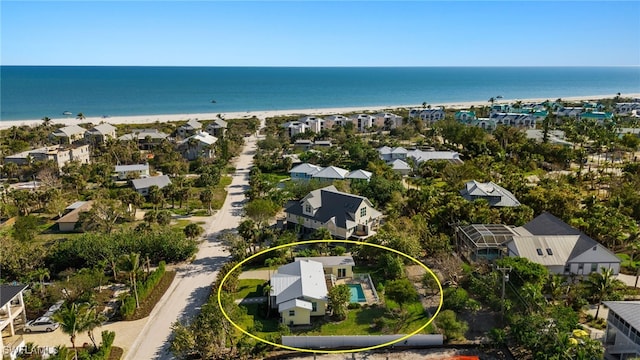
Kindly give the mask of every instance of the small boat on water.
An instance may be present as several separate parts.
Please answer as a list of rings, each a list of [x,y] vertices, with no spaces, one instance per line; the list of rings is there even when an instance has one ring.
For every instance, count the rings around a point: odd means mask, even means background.
[[[64,111],[62,114],[68,116],[73,114],[69,111]]]
[[[214,100],[211,100],[211,103],[216,103],[216,102],[215,98]]]

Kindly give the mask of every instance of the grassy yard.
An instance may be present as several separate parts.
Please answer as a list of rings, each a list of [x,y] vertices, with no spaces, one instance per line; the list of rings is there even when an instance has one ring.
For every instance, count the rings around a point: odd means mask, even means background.
[[[295,332],[298,335],[376,335],[394,333],[408,334],[422,327],[429,319],[419,301],[404,306],[407,312],[407,316],[402,319],[395,319],[389,315],[389,311],[382,306],[375,306],[358,309],[349,309],[348,316],[344,321],[323,323],[311,330]],[[429,326],[420,333],[428,334],[433,332],[432,326]],[[398,308],[392,301],[388,301],[388,304],[392,310]],[[396,323],[398,328],[393,329]]]
[[[264,307],[267,305],[249,304],[239,306],[247,310],[247,315],[242,318],[237,324],[242,328],[261,338],[267,338],[270,336],[278,335],[279,319],[278,319],[276,310],[272,310],[271,315],[268,319],[265,319]]]
[[[237,292],[235,294],[235,299],[241,299],[247,297],[259,297],[264,296],[263,287],[266,282],[265,280],[257,279],[240,279]]]

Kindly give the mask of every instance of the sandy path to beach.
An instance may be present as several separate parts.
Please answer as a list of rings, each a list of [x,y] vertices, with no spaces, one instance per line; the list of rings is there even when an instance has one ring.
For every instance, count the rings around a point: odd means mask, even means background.
[[[236,171],[233,175],[232,183],[228,186],[228,193],[223,206],[211,219],[205,226],[206,231],[205,242],[201,245],[195,261],[179,269],[175,279],[171,286],[149,316],[148,320],[133,343],[130,348],[125,348],[125,359],[172,359],[168,350],[171,333],[171,324],[178,320],[187,319],[192,317],[199,313],[201,307],[206,301],[211,291],[211,285],[215,278],[220,267],[229,259],[229,255],[217,238],[220,233],[226,230],[235,229],[242,218],[245,197],[244,193],[248,187],[249,171],[252,165],[257,141],[255,135],[247,138],[242,154],[236,160]]]
[[[262,111],[233,112],[154,115],[101,117],[87,117],[81,121],[72,117],[66,117],[52,118],[52,123],[67,125],[82,123],[89,123],[98,124],[102,122],[114,124],[145,124],[158,122],[162,123],[192,119],[207,120],[215,119],[220,114],[226,119],[235,119],[255,117],[262,119],[268,117],[290,115],[320,115],[342,114],[353,112],[378,111],[402,108],[419,108],[423,105],[387,105],[383,106],[328,108],[304,109],[297,109]],[[428,104],[433,107],[442,106],[453,109],[467,109],[473,106],[477,107],[489,105],[488,101],[474,101],[470,102],[455,102],[435,104]],[[31,120],[0,121],[0,130],[14,126],[28,125],[32,126],[42,123],[41,118]],[[565,101],[584,101],[608,98],[613,98],[615,95],[593,95],[561,98]],[[507,103],[519,100],[525,103],[536,103],[554,99],[536,98],[538,99],[497,99],[499,103]],[[640,98],[640,94],[622,94],[626,97]]]

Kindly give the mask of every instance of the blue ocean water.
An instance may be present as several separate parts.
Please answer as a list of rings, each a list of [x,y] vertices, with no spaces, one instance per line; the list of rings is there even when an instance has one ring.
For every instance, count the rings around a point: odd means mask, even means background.
[[[158,114],[207,113],[243,111],[399,105],[464,101],[485,101],[500,94],[505,98],[544,98],[555,99],[559,97],[640,93],[640,67],[108,67],[0,66],[0,120],[40,119],[45,116],[59,119],[64,111],[81,112],[88,116],[152,115]]]

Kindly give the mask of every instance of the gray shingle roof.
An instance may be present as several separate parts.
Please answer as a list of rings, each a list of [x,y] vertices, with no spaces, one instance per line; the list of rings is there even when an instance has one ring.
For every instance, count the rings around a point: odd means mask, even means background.
[[[333,218],[337,227],[349,228],[348,223],[353,225],[355,218],[355,213],[363,202],[367,202],[369,206],[373,207],[367,198],[337,191],[334,186],[329,186],[324,188],[312,191],[300,201],[295,202],[286,208],[285,212],[294,215],[309,218],[311,217],[304,214],[302,206],[304,201],[309,201],[313,207],[317,209],[316,214],[312,218],[322,223],[326,222]],[[376,215],[370,214],[374,217]]]
[[[12,285],[2,284],[0,287],[0,307],[2,307],[12,300],[13,298],[28,287],[27,285]]]

